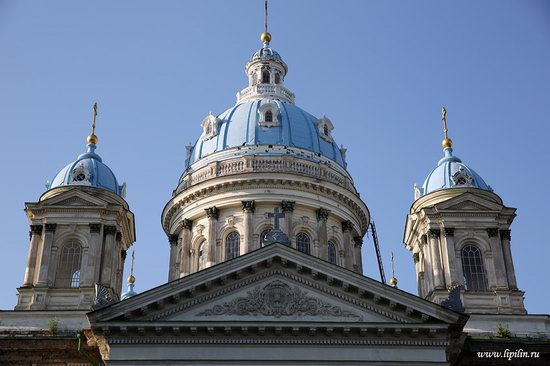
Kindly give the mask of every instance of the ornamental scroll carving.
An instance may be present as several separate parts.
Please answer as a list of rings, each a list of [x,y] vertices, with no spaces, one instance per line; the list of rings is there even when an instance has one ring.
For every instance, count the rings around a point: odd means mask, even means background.
[[[262,287],[259,286],[248,292],[246,297],[240,297],[228,302],[213,307],[198,314],[198,316],[227,315],[250,316],[273,316],[277,318],[284,316],[326,316],[352,318],[358,321],[362,320],[361,316],[354,314],[328,302],[322,300],[311,296],[307,296],[308,292],[300,289],[296,286],[292,288],[283,282],[276,280]]]

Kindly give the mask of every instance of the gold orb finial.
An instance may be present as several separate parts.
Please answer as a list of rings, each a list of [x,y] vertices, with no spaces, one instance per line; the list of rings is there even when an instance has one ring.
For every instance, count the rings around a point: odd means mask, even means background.
[[[263,32],[261,35],[261,41],[262,43],[266,43],[270,42],[272,37],[270,33],[268,32]]]
[[[396,287],[396,286],[398,282],[398,280],[396,278],[392,276],[393,277],[391,277],[389,282],[392,287]]]
[[[90,134],[87,138],[87,143],[90,144],[97,144],[98,142],[98,137],[94,134]]]
[[[453,143],[451,139],[447,138],[445,138],[442,142],[442,147],[445,148],[451,148]]]
[[[134,284],[136,279],[135,278],[133,275],[130,275],[128,278],[128,283],[133,284]]]

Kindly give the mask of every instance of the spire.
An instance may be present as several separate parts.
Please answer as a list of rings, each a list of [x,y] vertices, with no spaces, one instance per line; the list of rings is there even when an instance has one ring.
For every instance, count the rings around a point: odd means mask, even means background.
[[[447,111],[445,107],[442,107],[442,119],[444,127],[444,138],[442,142],[442,145],[444,149],[453,147],[452,146],[452,140],[448,138],[448,132],[446,116]]]
[[[131,271],[130,275],[127,280],[128,282],[128,288],[126,292],[122,294],[121,299],[121,301],[134,296],[138,294],[134,291],[135,281],[135,277],[133,276],[134,264],[134,251],[132,251],[131,267]]]
[[[95,134],[96,120],[97,114],[98,116],[97,109],[97,102],[95,102],[93,106],[93,118],[91,134],[87,137],[87,143],[90,144],[94,144],[94,145],[98,143],[98,138]]]
[[[389,281],[391,286],[395,288],[397,288],[397,285],[398,281],[396,277],[395,276],[394,259],[394,255],[392,251],[391,256],[392,274],[392,276]]]
[[[264,48],[267,48],[269,45],[270,40],[271,42],[271,35],[268,31],[268,0],[265,0],[264,7],[264,31],[261,35],[261,40],[264,45]]]

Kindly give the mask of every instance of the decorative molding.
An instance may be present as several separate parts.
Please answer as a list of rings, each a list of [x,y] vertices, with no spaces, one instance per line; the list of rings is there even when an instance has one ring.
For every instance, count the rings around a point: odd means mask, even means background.
[[[454,230],[454,228],[450,228],[446,227],[445,229],[444,227],[443,233],[445,237],[453,237],[454,235],[455,228]]]
[[[255,201],[253,200],[244,200],[246,201],[241,201],[242,205],[242,211],[246,213],[254,213],[255,211]]]
[[[500,235],[502,239],[511,240],[511,230],[507,229],[508,230],[500,230]]]
[[[289,201],[283,200],[281,203],[281,208],[283,213],[288,212],[293,212],[294,210],[295,201]]]
[[[41,235],[43,230],[43,225],[30,225],[30,231],[31,235]]]
[[[104,226],[104,234],[107,235],[115,235],[117,230],[116,226],[113,226],[108,225]]]
[[[219,211],[217,207],[215,206],[213,206],[205,209],[207,216],[209,219],[213,219],[217,220],[219,217]]]
[[[177,245],[177,244],[179,237],[177,234],[172,234],[168,236],[168,239],[170,246]]]
[[[97,223],[91,223],[93,224],[89,224],[90,229],[90,233],[99,233],[101,229],[101,224]]]
[[[489,237],[497,237],[499,232],[498,228],[487,228],[486,230]]]
[[[250,315],[255,316],[261,315],[266,316],[272,316],[279,318],[282,316],[326,316],[352,318],[356,319],[360,321],[362,317],[349,311],[343,310],[340,307],[311,296],[307,296],[308,293],[295,286],[292,288],[287,284],[278,280],[276,280],[262,287],[258,286],[247,293],[248,297],[241,297],[225,303],[213,307],[196,315],[199,316],[229,315],[248,316]]]
[[[192,230],[192,227],[193,221],[189,219],[184,219],[181,221],[181,225],[183,229]]]
[[[354,227],[353,223],[351,221],[347,220],[346,221],[342,221],[342,231],[352,231]]]
[[[53,223],[49,223],[51,224],[45,224],[45,231],[48,232],[53,232],[51,233],[55,232],[57,224]]]
[[[324,220],[324,221],[328,220],[330,210],[323,208],[318,208],[320,209],[316,210],[317,218],[318,221]]]
[[[432,238],[439,238],[441,233],[441,230],[439,229],[429,229],[428,232],[429,237]]]

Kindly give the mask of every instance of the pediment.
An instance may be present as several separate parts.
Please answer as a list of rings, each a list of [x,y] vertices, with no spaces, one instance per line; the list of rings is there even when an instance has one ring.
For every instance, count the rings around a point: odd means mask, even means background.
[[[438,211],[449,210],[451,211],[456,210],[489,211],[498,211],[502,210],[503,206],[495,202],[482,197],[477,196],[471,193],[466,193],[461,195],[440,203],[436,204],[435,206]]]
[[[89,206],[104,207],[108,204],[102,200],[87,193],[83,192],[79,190],[74,189],[45,200],[41,202],[42,205],[47,206],[70,206],[91,207]]]
[[[393,324],[452,324],[465,321],[467,316],[447,309],[423,299],[280,244],[276,243],[247,254],[228,262],[223,263],[171,282],[88,314],[92,327],[125,323],[129,326],[146,326],[150,324],[174,324],[256,322],[266,323],[283,322],[315,323],[326,322],[348,324],[352,323]]]

